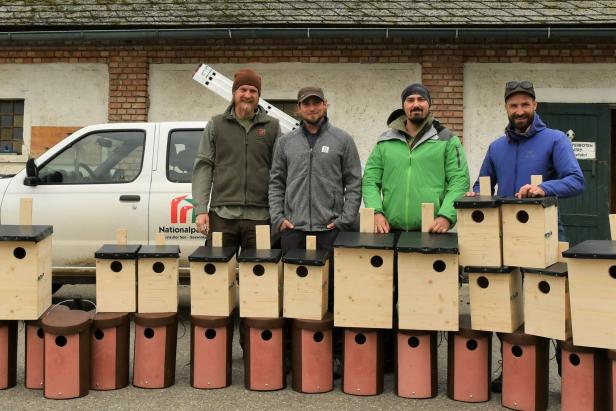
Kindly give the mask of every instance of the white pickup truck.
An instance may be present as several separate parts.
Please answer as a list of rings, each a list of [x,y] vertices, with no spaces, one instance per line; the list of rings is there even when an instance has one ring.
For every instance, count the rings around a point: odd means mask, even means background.
[[[55,284],[68,283],[94,282],[95,267],[94,252],[105,243],[115,243],[117,228],[128,229],[128,242],[136,244],[152,244],[157,233],[164,233],[168,244],[179,244],[182,251],[182,266],[187,267],[186,257],[198,246],[203,244],[205,237],[196,231],[191,194],[192,167],[206,122],[168,122],[164,123],[119,123],[88,126],[67,137],[35,160],[29,160],[25,169],[15,175],[0,177],[0,224],[18,224],[20,198],[29,197],[33,199],[32,216],[33,224],[53,225],[53,276]],[[184,278],[187,272],[185,268],[181,270]]]

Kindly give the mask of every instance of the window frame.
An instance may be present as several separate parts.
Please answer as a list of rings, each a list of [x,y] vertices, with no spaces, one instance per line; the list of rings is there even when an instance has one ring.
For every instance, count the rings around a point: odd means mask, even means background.
[[[170,161],[171,157],[170,154],[170,150],[172,142],[172,137],[173,133],[177,132],[192,131],[200,131],[201,135],[201,138],[203,138],[203,134],[206,129],[197,127],[195,128],[183,127],[176,128],[170,129],[167,135],[167,144],[165,152],[166,159],[165,164],[165,177],[168,182],[175,184],[192,184],[192,171],[190,181],[186,182],[180,181],[176,181],[171,179],[169,173]],[[200,140],[197,146],[197,151],[200,144]],[[196,157],[197,153],[194,155],[196,159]]]
[[[143,148],[140,159],[139,169],[134,178],[126,181],[88,182],[47,182],[39,181],[36,185],[43,186],[52,186],[87,185],[105,185],[128,184],[137,180],[143,171],[144,160],[145,156],[147,140],[147,131],[144,129],[102,129],[100,130],[94,130],[81,136],[66,146],[39,165],[37,165],[37,174],[51,162],[76,144],[88,137],[95,134],[130,132],[141,133],[143,140]]]
[[[31,133],[31,125],[32,99],[29,91],[18,92],[0,91],[0,99],[7,100],[24,100],[24,111],[22,141],[22,154],[10,153],[0,153],[0,162],[6,165],[9,170],[14,170],[14,173],[18,172],[28,159],[30,155]],[[15,167],[21,167],[16,169]]]
[[[21,146],[20,152],[15,151],[5,152],[1,152],[0,154],[5,155],[22,155],[24,151],[24,131],[25,103],[25,98],[0,98],[0,105],[6,102],[10,102],[13,107],[11,114],[11,123],[12,123],[10,127],[4,127],[0,126],[0,130],[3,129],[11,129],[11,139],[4,139],[4,141],[10,142],[13,150],[15,150],[15,143],[22,145]],[[15,127],[14,123],[16,114],[15,109],[15,104],[20,102],[22,106],[22,114],[21,112],[22,122],[21,127]],[[13,135],[15,129],[19,129],[17,128],[21,129],[21,135],[19,140],[16,140]],[[0,113],[0,116],[7,114],[5,113]],[[3,141],[2,137],[0,137],[0,141]]]

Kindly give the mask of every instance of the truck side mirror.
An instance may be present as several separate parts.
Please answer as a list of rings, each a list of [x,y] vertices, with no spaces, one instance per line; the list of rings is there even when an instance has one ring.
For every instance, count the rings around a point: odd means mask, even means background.
[[[24,185],[29,186],[37,186],[40,181],[38,175],[38,169],[33,158],[29,158],[26,163],[26,173],[27,177],[24,180]]]

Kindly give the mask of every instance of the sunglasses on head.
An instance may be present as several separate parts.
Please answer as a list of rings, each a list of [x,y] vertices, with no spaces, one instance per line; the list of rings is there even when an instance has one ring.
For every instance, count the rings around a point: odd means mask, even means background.
[[[530,81],[525,80],[523,81],[510,81],[506,83],[506,89],[515,89],[519,87],[525,89],[525,90],[529,90],[534,88],[533,83]]]

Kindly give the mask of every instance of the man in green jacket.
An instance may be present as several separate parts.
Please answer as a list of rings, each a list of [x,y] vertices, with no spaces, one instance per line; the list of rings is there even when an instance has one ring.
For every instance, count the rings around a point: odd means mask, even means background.
[[[411,84],[404,89],[401,95],[402,101],[402,109],[395,110],[388,118],[389,129],[380,136],[366,164],[362,184],[363,199],[365,207],[375,209],[375,233],[387,233],[391,231],[415,231],[421,229],[421,203],[434,203],[435,219],[429,230],[434,233],[446,233],[456,222],[456,212],[452,203],[468,191],[470,184],[468,168],[464,151],[458,137],[438,122],[430,112],[431,98],[428,90],[422,84]]]
[[[256,248],[256,239],[255,226],[269,224],[268,182],[274,144],[280,133],[279,121],[269,116],[258,105],[261,88],[261,78],[254,70],[242,69],[235,74],[232,90],[233,102],[223,114],[216,116],[207,124],[194,165],[192,183],[192,191],[197,216],[196,221],[197,230],[202,233],[208,235],[208,243],[214,231],[223,233],[223,246],[227,247]]]

